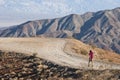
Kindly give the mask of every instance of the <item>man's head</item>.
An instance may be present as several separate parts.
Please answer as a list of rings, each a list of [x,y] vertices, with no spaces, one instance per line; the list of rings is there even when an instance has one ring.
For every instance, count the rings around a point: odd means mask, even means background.
[[[92,50],[89,51],[92,52]]]

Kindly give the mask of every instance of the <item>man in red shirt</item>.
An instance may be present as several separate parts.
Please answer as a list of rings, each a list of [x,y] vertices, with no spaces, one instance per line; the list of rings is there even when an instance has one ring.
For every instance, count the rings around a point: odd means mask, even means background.
[[[89,59],[88,68],[90,65],[90,63],[92,63],[92,67],[93,67],[93,63],[92,62],[93,58],[93,54],[92,50],[90,50],[89,55]]]

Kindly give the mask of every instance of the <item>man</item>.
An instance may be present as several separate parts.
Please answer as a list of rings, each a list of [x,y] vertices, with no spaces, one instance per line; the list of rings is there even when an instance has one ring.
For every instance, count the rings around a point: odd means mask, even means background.
[[[89,55],[89,60],[88,67],[89,67],[91,62],[92,66],[93,68],[93,61],[92,63],[93,58],[93,54],[92,50],[90,50]]]

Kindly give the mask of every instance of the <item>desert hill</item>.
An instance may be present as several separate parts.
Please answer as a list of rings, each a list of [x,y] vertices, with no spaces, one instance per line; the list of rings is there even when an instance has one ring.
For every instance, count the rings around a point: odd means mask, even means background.
[[[120,69],[120,55],[113,52],[107,51],[97,48],[94,46],[87,45],[77,40],[73,39],[67,39],[45,38],[0,38],[0,49],[3,51],[11,51],[15,52],[28,54],[31,55],[36,54],[37,57],[47,60],[59,65],[63,66],[67,66],[72,68],[81,69],[92,69],[88,67],[88,54],[89,50],[93,50],[95,55],[94,62],[93,70],[94,69]]]
[[[105,10],[96,12],[89,12],[81,15],[73,14],[64,17],[52,19],[45,19],[41,20],[29,21],[19,25],[10,27],[6,29],[2,30],[0,30],[0,37],[31,37],[36,36],[53,37],[58,38],[73,37],[77,39],[82,41],[83,42],[90,44],[91,43],[97,46],[97,47],[109,50],[112,50],[118,53],[120,53],[120,38],[119,40],[120,34],[120,9],[119,7],[114,9],[109,10]]]

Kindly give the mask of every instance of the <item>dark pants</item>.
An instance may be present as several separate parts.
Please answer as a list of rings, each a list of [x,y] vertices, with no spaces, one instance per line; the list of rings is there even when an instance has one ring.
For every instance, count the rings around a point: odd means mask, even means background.
[[[93,67],[93,63],[92,58],[89,58],[88,67],[91,66]]]

